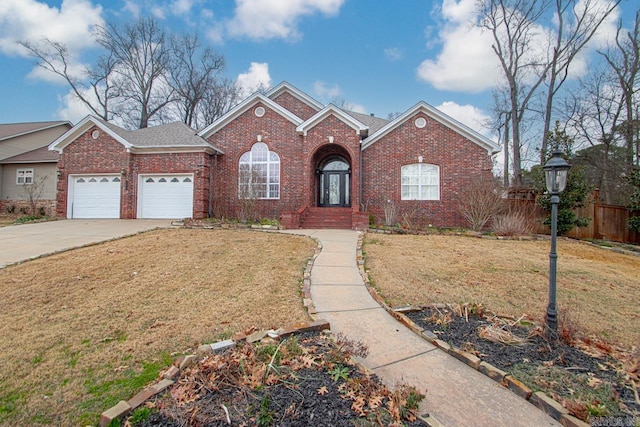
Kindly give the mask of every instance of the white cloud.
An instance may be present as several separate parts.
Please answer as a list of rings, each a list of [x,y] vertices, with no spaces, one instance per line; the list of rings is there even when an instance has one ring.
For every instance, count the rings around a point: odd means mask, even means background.
[[[476,14],[477,4],[476,0],[443,0],[441,8],[441,12],[444,18],[453,23],[467,23],[473,20]]]
[[[476,11],[474,0],[444,0],[440,12],[445,22],[438,35],[443,47],[435,59],[425,59],[417,69],[417,75],[419,79],[431,84],[437,89],[477,93],[494,86],[500,76],[497,59],[491,48],[492,40],[490,33],[482,31],[473,25]]]
[[[230,35],[237,37],[245,36],[254,39],[269,39],[273,38],[292,39],[298,39],[301,35],[298,29],[299,20],[304,16],[320,13],[329,16],[336,15],[345,0],[236,0],[235,16],[227,25],[227,29]]]
[[[66,95],[59,97],[59,101],[62,105],[57,111],[57,115],[60,120],[67,120],[73,123],[77,123],[86,116],[91,113],[90,109],[75,96],[71,90]],[[92,92],[86,91],[83,95],[90,98],[95,96]]]
[[[391,61],[398,61],[400,60],[405,56],[400,48],[387,48],[385,49],[384,50],[384,54],[387,59]]]
[[[240,88],[241,98],[248,96],[258,90],[271,87],[271,80],[268,63],[262,63],[252,62],[248,71],[244,73],[239,74],[236,80],[236,86]]]
[[[140,15],[140,7],[135,1],[131,0],[125,0],[125,6],[122,11],[128,12],[128,14],[132,16],[134,19],[138,19]]]
[[[486,126],[490,119],[490,117],[481,110],[469,104],[461,105],[451,101],[446,101],[436,107],[437,109],[481,134],[487,137],[491,137],[491,131]]]
[[[189,15],[195,3],[200,3],[196,0],[173,0],[170,5],[170,8],[173,14],[178,15]]]
[[[151,10],[151,14],[157,19],[161,20],[165,20],[167,16],[166,13],[165,9],[161,6],[154,6],[149,10]]]
[[[44,3],[33,0],[1,0],[0,5],[0,51],[6,54],[26,56],[26,51],[15,42],[19,41],[38,42],[45,37],[65,44],[72,53],[93,45],[92,28],[97,24],[104,24],[102,17],[102,6],[93,4],[88,0],[63,0],[59,8],[51,7]]]
[[[419,79],[431,84],[437,89],[477,93],[494,86],[500,77],[500,72],[497,60],[491,48],[492,40],[490,34],[481,31],[480,29],[464,24],[456,27],[441,31],[440,36],[443,41],[443,48],[435,60],[429,59],[424,60],[418,68],[417,73]]]
[[[313,90],[315,95],[322,98],[326,99],[339,97],[341,95],[341,91],[340,87],[336,84],[330,85],[322,81],[316,81],[313,85]]]

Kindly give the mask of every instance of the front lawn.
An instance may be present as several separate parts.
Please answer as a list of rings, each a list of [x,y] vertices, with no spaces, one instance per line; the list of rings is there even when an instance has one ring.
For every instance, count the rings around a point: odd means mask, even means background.
[[[192,351],[200,344],[224,338],[251,327],[262,329],[282,327],[309,320],[299,292],[303,269],[308,258],[313,255],[315,244],[306,237],[244,231],[171,229],[154,231],[131,237],[80,249],[0,269],[0,358],[3,362],[0,372],[0,425],[79,425],[96,424],[100,413],[122,399],[126,400],[155,378],[177,355]]]
[[[518,317],[525,315],[541,321],[545,313],[548,300],[548,274],[550,242],[546,240],[526,241],[482,239],[466,236],[444,235],[386,235],[369,233],[363,247],[371,281],[391,306],[420,305],[431,303],[478,303],[497,314]],[[640,257],[618,253],[586,243],[567,239],[558,239],[558,302],[560,310],[560,320],[569,322],[583,332],[628,348],[640,345],[640,316],[638,312],[638,296],[640,292]]]

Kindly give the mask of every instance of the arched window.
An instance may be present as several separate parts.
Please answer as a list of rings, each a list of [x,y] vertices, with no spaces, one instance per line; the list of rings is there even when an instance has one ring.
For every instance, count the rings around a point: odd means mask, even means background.
[[[401,171],[401,200],[440,200],[439,173],[439,166],[431,164],[419,163],[402,166]]]
[[[250,151],[246,152],[240,157],[239,164],[238,187],[238,197],[246,199],[279,199],[280,193],[280,157],[274,152],[270,151],[265,143],[259,142],[253,145]]]

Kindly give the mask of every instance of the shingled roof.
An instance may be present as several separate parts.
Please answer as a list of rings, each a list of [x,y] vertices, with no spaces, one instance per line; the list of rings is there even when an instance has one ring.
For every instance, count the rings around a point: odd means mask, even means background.
[[[365,114],[354,112],[355,111],[344,110],[345,112],[353,117],[369,128],[369,135],[373,134],[383,127],[389,123],[389,120],[379,118],[369,114]]]
[[[16,155],[2,160],[0,164],[19,163],[46,163],[50,162],[54,163],[58,161],[59,157],[59,153],[55,152],[49,151],[47,145],[34,150]]]
[[[71,124],[67,121],[48,121],[44,122],[17,123],[7,124],[0,124],[0,141],[31,133],[53,127],[65,124]]]
[[[157,150],[172,149],[181,150],[200,147],[206,149],[210,149],[220,153],[220,151],[203,138],[197,135],[195,130],[181,122],[175,122],[142,129],[127,130],[94,116],[87,116],[66,134],[50,145],[49,149],[61,149],[92,126],[96,125],[111,134],[128,148],[144,150]]]

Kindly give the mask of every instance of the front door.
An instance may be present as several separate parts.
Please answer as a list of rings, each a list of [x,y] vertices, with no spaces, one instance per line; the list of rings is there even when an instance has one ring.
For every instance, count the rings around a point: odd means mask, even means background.
[[[350,206],[350,171],[348,163],[343,158],[336,158],[327,161],[319,171],[319,180],[318,184],[319,192],[318,196],[319,206],[324,207],[346,207]]]

